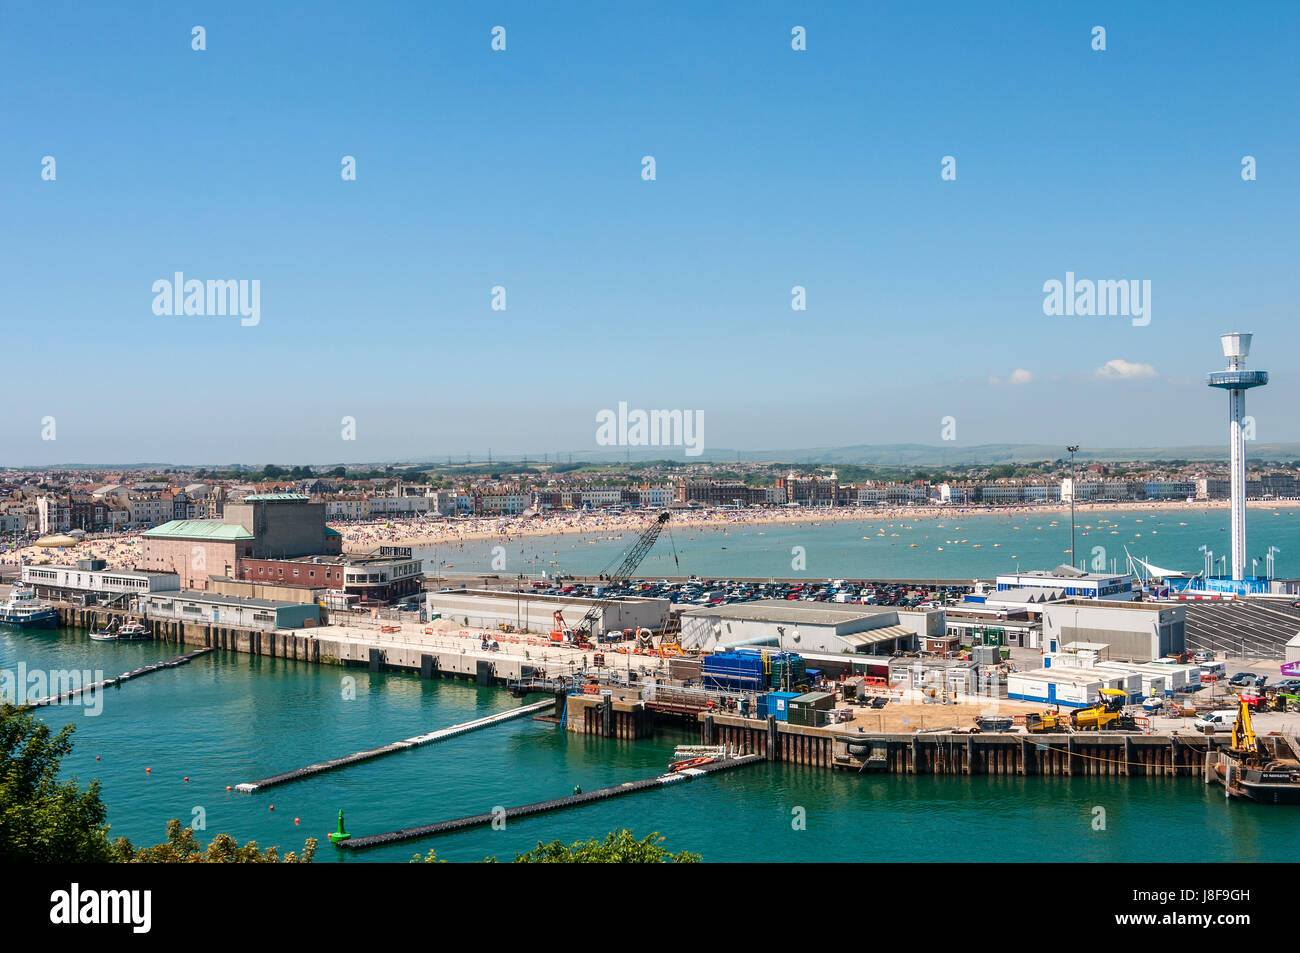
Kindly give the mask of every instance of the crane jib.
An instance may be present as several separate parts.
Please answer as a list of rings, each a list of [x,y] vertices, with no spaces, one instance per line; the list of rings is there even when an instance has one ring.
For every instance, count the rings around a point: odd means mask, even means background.
[[[669,511],[663,511],[649,527],[641,533],[617,566],[612,572],[602,574],[613,580],[630,577],[653,546],[670,517]],[[613,594],[599,598],[589,608],[582,619],[574,629],[575,633],[590,632],[590,627],[606,606],[615,600]]]

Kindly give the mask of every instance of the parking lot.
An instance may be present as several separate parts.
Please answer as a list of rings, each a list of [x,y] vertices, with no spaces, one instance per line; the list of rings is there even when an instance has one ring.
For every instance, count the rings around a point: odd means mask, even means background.
[[[693,579],[677,582],[666,580],[634,580],[626,584],[604,583],[533,584],[532,589],[538,593],[579,597],[641,596],[667,599],[675,604],[698,606],[734,604],[770,599],[861,604],[901,608],[919,608],[954,604],[973,589],[968,585],[942,584],[914,584],[843,580],[812,582],[724,580],[720,579]]]

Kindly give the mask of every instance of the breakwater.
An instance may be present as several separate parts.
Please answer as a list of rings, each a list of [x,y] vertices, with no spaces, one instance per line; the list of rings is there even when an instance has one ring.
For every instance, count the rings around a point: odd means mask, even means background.
[[[28,702],[22,707],[33,708],[64,703],[84,694],[110,687],[118,686],[123,683],[163,669],[176,668],[209,653],[213,649],[202,649],[171,658],[158,661],[123,673],[117,676],[72,688],[66,691]]]
[[[490,813],[470,815],[434,823],[339,841],[336,846],[350,850],[359,850],[438,835],[576,807],[682,782],[724,771],[761,763],[761,759],[751,754],[722,759],[712,763],[589,791],[512,808],[500,808]]]
[[[456,737],[477,730],[537,713],[554,706],[555,700],[550,699],[518,708],[374,748],[318,763],[251,782],[239,783],[234,789],[244,793],[254,793],[260,790],[308,777],[327,771],[349,766],[389,754],[407,750]]]

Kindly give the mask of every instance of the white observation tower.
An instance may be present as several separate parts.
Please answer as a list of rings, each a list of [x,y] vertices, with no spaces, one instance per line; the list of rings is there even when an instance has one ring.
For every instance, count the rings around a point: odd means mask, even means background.
[[[1246,559],[1246,484],[1244,419],[1246,389],[1268,384],[1268,372],[1244,369],[1250,349],[1253,334],[1233,332],[1221,335],[1223,352],[1228,361],[1228,370],[1209,374],[1207,383],[1210,387],[1228,390],[1230,441],[1232,580],[1239,581],[1244,579]]]

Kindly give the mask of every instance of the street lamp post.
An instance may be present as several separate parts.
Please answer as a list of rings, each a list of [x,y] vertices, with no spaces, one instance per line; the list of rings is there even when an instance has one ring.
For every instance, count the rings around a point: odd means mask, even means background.
[[[1071,445],[1066,448],[1070,455],[1071,493],[1070,492],[1071,540],[1070,554],[1071,554],[1071,566],[1077,566],[1075,543],[1075,500],[1077,492],[1077,481],[1075,475],[1074,455],[1079,449],[1079,445]]]

